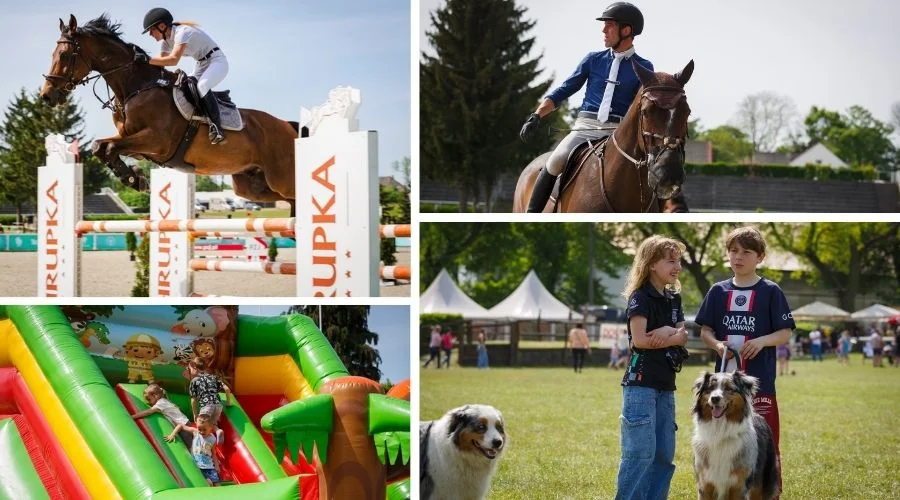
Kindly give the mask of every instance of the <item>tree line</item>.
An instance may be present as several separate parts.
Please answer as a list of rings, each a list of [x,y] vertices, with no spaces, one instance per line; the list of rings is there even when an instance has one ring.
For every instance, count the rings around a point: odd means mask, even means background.
[[[444,267],[455,277],[463,270],[460,287],[483,307],[491,307],[509,295],[532,268],[544,285],[560,300],[575,307],[607,304],[622,290],[606,288],[601,277],[623,278],[631,264],[634,249],[645,238],[653,234],[662,234],[681,240],[687,248],[682,260],[683,299],[686,309],[696,308],[713,283],[729,276],[723,238],[738,223],[666,223],[420,223],[420,292],[425,290]],[[853,312],[858,295],[873,295],[889,303],[900,303],[900,223],[875,222],[853,223],[768,223],[759,225],[771,250],[768,261],[761,266],[763,275],[777,281],[791,277],[832,294],[840,308]],[[786,274],[775,263],[776,254],[794,256],[804,269]]]

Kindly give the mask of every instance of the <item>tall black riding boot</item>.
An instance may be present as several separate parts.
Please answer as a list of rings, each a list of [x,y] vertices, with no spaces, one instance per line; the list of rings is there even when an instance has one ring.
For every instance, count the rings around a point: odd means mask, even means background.
[[[551,193],[557,177],[548,173],[546,167],[541,169],[535,182],[527,209],[527,213],[539,213],[543,212]]]
[[[210,90],[203,98],[203,104],[210,122],[209,125],[209,139],[212,144],[217,144],[225,140],[222,130],[220,114],[218,104],[212,91]]]

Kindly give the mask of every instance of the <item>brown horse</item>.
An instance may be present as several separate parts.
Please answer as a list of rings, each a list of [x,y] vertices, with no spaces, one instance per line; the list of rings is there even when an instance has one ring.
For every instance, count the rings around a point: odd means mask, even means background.
[[[144,191],[148,187],[146,179],[126,164],[120,156],[149,160],[161,165],[172,159],[189,126],[174,104],[172,83],[175,75],[161,67],[134,62],[135,51],[144,52],[138,47],[120,39],[120,25],[111,23],[104,14],[79,28],[73,15],[67,25],[60,19],[61,38],[57,41],[49,74],[45,78],[40,95],[46,104],[54,106],[64,101],[77,85],[102,77],[115,96],[103,105],[112,109],[117,135],[93,142],[93,151],[127,186]],[[186,149],[183,160],[194,166],[193,173],[201,175],[232,175],[235,194],[256,201],[295,200],[294,140],[299,135],[291,123],[257,110],[240,109],[244,125],[243,131],[224,131],[227,141],[214,146],[207,141],[205,132]],[[94,71],[100,74],[88,77]]]
[[[607,141],[592,142],[574,154],[566,171],[560,175],[558,201],[551,198],[543,211],[578,212],[659,212],[665,207],[671,210],[680,205],[665,202],[679,195],[684,179],[684,146],[690,109],[685,96],[684,86],[690,78],[695,65],[691,60],[680,73],[673,75],[648,70],[632,61],[633,66],[642,85],[622,121]],[[550,154],[546,153],[530,163],[520,175],[516,188],[513,208],[514,212],[526,212],[535,180]]]

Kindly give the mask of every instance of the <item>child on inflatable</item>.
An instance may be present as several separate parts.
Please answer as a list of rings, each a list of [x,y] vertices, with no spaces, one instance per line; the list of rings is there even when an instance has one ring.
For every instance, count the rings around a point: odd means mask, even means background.
[[[219,396],[219,392],[226,392],[226,405],[231,406],[233,399],[231,389],[216,376],[207,371],[207,361],[195,357],[188,363],[188,371],[190,378],[189,393],[191,397],[191,405],[195,423],[199,414],[204,414],[209,417],[219,444],[223,442],[223,431],[216,425],[223,410],[223,406]]]
[[[209,415],[202,413],[195,418],[197,427],[193,427],[185,425],[184,430],[193,433],[193,439],[191,449],[192,456],[195,463],[208,482],[210,486],[218,486],[221,481],[219,474],[219,464],[215,452],[215,448],[219,439],[214,435],[212,419]]]
[[[165,438],[169,442],[174,441],[175,435],[179,433],[188,422],[188,418],[184,414],[179,407],[170,401],[165,390],[157,384],[151,384],[144,390],[143,394],[146,401],[150,406],[147,410],[141,411],[132,415],[134,420],[141,419],[155,413],[160,413],[175,427],[170,435]],[[183,433],[182,438],[186,444],[191,444],[191,437],[188,433]]]

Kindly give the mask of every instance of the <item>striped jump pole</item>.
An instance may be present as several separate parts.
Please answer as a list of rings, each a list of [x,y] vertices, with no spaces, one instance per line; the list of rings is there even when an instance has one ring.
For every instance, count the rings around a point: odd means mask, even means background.
[[[387,280],[411,280],[411,269],[407,266],[383,266],[380,270],[380,278]]]
[[[170,220],[129,220],[99,221],[81,221],[76,224],[76,232],[83,233],[162,232],[193,232],[198,231],[209,232],[223,231],[235,234],[260,233],[287,231],[296,224],[296,218],[249,218],[247,219],[200,219]]]
[[[380,225],[379,236],[383,239],[388,238],[407,237],[411,237],[411,226],[408,224],[401,224],[397,225]]]
[[[296,275],[296,263],[262,262],[249,262],[226,260],[202,259],[191,259],[189,263],[191,271],[218,271],[260,273],[271,274]]]
[[[195,238],[236,238],[248,236],[265,237],[295,237],[294,231],[289,230],[286,231],[248,232],[199,231],[192,231],[191,236]],[[411,237],[411,225],[407,224],[397,224],[393,225],[381,225],[379,229],[379,236],[383,239],[388,238],[407,237]]]

